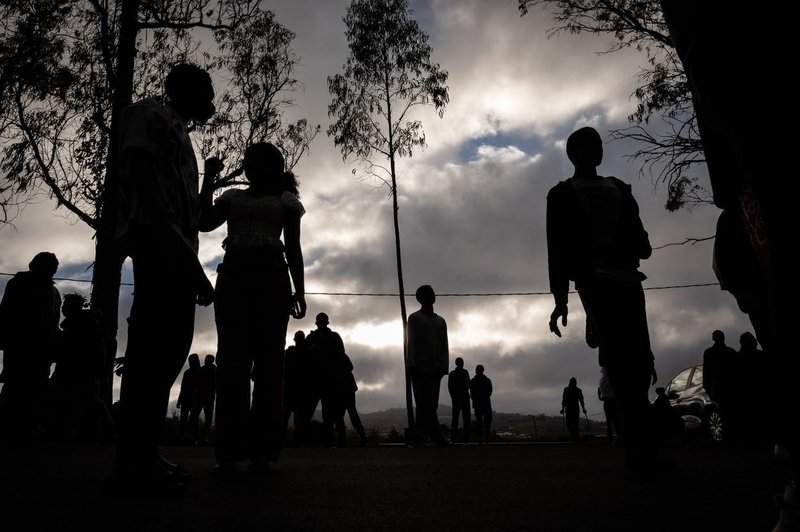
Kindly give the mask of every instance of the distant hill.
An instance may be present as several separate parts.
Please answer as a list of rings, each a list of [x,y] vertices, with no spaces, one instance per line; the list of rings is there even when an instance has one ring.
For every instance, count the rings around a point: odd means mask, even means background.
[[[514,440],[520,439],[549,440],[561,439],[566,436],[562,417],[543,414],[534,415],[514,413],[493,412],[492,428],[498,437]],[[392,408],[376,412],[360,414],[362,422],[367,430],[383,435],[390,433],[394,429],[401,435],[407,425],[407,412],[405,408]],[[444,425],[450,426],[450,406],[440,405],[438,410],[440,422]],[[590,425],[592,434],[598,436],[605,435],[605,423],[592,420]],[[581,421],[580,429],[583,434],[589,434],[586,418]]]

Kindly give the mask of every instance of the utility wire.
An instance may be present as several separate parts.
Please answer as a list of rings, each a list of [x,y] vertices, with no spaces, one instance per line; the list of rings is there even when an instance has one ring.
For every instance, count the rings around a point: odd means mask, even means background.
[[[498,292],[476,293],[437,293],[436,297],[494,297],[517,296],[528,296],[549,295],[552,293],[548,292]],[[399,297],[399,293],[378,293],[356,292],[310,292],[306,291],[304,295],[323,296],[348,296],[371,297]],[[674,285],[653,287],[644,287],[643,290],[657,290],[678,289],[700,287],[719,286],[719,283],[701,283],[695,284]],[[59,277],[53,277],[54,281],[60,281],[84,283],[91,283],[91,280]],[[0,275],[9,276],[16,275],[0,271]],[[133,286],[133,283],[120,283],[121,286]],[[406,297],[413,297],[415,294],[405,294]],[[569,293],[576,293],[574,290]]]

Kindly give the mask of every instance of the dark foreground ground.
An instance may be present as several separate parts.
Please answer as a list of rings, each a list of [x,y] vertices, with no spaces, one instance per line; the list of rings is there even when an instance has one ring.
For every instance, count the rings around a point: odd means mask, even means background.
[[[29,448],[0,448],[0,532],[35,531],[235,531],[465,531],[719,531],[770,532],[777,516],[771,496],[782,491],[788,467],[774,463],[769,449],[739,449],[699,446],[667,448],[661,453],[681,468],[649,481],[629,477],[621,467],[622,451],[598,441],[578,444],[542,445],[505,444],[443,448],[410,448],[395,446],[338,449],[312,448],[287,448],[275,469],[264,476],[242,475],[236,478],[212,477],[213,449],[209,447],[165,447],[162,454],[186,467],[194,478],[182,495],[171,498],[109,496],[102,487],[114,457],[112,446],[41,446]]]

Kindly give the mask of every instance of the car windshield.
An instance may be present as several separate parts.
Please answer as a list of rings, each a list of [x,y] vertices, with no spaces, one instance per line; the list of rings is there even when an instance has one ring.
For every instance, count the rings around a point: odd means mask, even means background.
[[[703,370],[702,366],[697,366],[692,376],[690,385],[691,387],[700,386],[703,384]]]
[[[674,377],[671,382],[669,386],[669,390],[672,391],[679,392],[685,389],[686,386],[693,368],[687,368]]]

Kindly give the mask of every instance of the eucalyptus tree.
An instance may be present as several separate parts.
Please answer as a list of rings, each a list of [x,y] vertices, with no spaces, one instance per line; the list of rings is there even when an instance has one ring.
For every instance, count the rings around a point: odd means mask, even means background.
[[[300,83],[292,75],[299,60],[290,48],[294,34],[276,21],[273,13],[260,7],[260,0],[47,0],[25,1],[9,0],[0,4],[0,149],[0,224],[12,224],[26,203],[46,200],[94,230],[95,246],[92,281],[91,307],[102,311],[109,350],[115,353],[121,271],[124,258],[114,242],[118,212],[116,131],[119,112],[136,98],[161,95],[163,79],[171,65],[185,61],[200,63],[213,75],[217,88],[219,118],[197,130],[199,153],[225,157],[229,168],[236,167],[247,142],[270,139],[284,148],[293,164],[305,153],[317,130],[302,120],[288,124],[283,115]]]
[[[348,7],[344,19],[349,51],[342,73],[328,77],[329,91],[333,96],[328,115],[335,120],[326,131],[341,150],[344,160],[355,160],[358,166],[353,172],[377,178],[387,187],[392,198],[396,261],[403,335],[403,353],[407,352],[407,314],[405,302],[398,212],[397,161],[398,157],[411,157],[414,150],[427,145],[422,123],[414,112],[417,107],[432,106],[440,118],[450,98],[446,84],[448,73],[431,59],[432,49],[428,42],[428,36],[413,18],[407,0],[353,0]],[[410,378],[406,371],[406,394],[409,428],[414,425]]]

